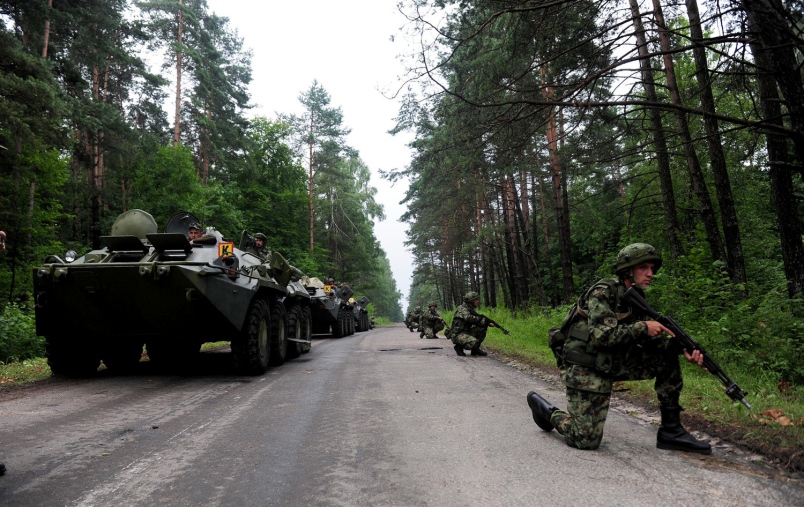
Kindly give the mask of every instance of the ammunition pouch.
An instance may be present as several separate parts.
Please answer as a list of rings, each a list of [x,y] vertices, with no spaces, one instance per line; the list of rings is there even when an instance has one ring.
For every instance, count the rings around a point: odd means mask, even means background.
[[[588,330],[580,329],[574,325],[569,331],[566,342],[570,342],[575,341],[575,346],[567,347],[563,352],[563,359],[564,363],[578,365],[596,370],[601,373],[605,374],[609,373],[615,369],[614,353],[610,352],[595,352],[593,347],[589,344],[589,334]]]
[[[550,329],[548,332],[548,344],[555,357],[558,369],[562,367],[564,363],[564,345],[566,341],[566,336],[560,328],[556,327]]]

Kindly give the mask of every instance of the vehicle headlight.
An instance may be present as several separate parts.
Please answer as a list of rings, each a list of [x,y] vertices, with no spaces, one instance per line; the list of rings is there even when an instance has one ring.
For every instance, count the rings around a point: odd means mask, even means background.
[[[72,250],[70,250],[65,253],[65,259],[67,263],[71,263],[76,260],[77,256],[76,252]]]

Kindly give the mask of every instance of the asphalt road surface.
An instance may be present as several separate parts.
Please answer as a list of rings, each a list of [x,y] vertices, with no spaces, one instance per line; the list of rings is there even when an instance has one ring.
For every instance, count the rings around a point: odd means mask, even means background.
[[[113,376],[104,372],[89,380],[60,380],[0,394],[0,459],[9,469],[0,480],[0,506],[461,506],[804,506],[804,486],[799,482],[735,460],[719,447],[708,457],[658,450],[655,446],[656,426],[621,412],[610,412],[602,447],[596,451],[577,451],[566,446],[557,432],[545,433],[534,424],[525,398],[528,391],[537,390],[561,407],[564,403],[561,389],[493,358],[457,357],[447,340],[423,340],[400,325],[338,339],[316,338],[311,352],[255,378],[233,375],[226,352],[204,353],[199,373],[181,376],[157,375],[146,368],[131,376]]]

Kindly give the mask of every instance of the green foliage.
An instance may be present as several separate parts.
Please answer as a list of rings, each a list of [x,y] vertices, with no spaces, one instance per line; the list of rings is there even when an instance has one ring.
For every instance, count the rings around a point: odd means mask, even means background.
[[[4,363],[21,361],[26,359],[44,356],[44,338],[36,335],[36,329],[34,315],[15,303],[5,305],[0,316],[0,362]]]

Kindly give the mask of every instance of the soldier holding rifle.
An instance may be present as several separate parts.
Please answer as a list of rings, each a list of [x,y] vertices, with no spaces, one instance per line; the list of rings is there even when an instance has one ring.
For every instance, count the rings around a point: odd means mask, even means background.
[[[613,381],[655,379],[655,390],[660,404],[661,422],[657,436],[657,448],[711,454],[711,446],[706,442],[698,440],[686,431],[680,422],[679,398],[683,385],[679,356],[682,352],[689,362],[702,366],[705,355],[699,350],[684,350],[671,330],[644,314],[637,308],[619,307],[620,299],[627,289],[634,287],[642,291],[649,288],[653,277],[662,265],[662,257],[653,247],[645,243],[636,243],[623,248],[619,253],[614,267],[618,278],[600,280],[584,293],[565,319],[561,329],[551,330],[550,343],[560,367],[562,381],[566,387],[567,411],[559,410],[533,391],[526,397],[535,422],[542,430],[550,431],[555,427],[569,446],[581,449],[597,449],[601,443],[604,424],[607,417]]]

